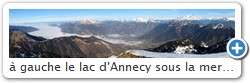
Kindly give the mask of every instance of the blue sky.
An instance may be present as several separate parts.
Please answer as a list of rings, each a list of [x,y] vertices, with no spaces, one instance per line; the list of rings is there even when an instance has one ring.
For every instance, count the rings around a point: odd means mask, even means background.
[[[10,18],[10,23],[18,23],[37,22],[44,22],[63,21],[70,21],[79,20],[87,18],[99,20],[104,20],[123,19],[129,19],[141,17],[144,18],[167,18],[184,16],[190,14],[192,14],[196,16],[209,17],[221,17],[234,16],[234,9],[173,9],[124,9],[11,9],[9,10]]]

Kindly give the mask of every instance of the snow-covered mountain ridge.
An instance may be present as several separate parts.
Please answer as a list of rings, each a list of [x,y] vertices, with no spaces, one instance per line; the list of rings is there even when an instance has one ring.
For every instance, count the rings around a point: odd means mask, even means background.
[[[180,21],[185,20],[216,20],[231,21],[235,21],[235,17],[231,16],[225,17],[207,17],[197,16],[192,14],[188,14],[188,15],[177,17],[173,17],[169,18],[171,17],[161,18],[152,18],[148,17],[144,18],[142,17],[127,19],[121,19],[105,20],[99,20],[87,18],[79,21],[75,21],[83,24],[95,24],[106,21],[111,21],[126,22],[151,22],[155,23],[168,20],[176,20]]]

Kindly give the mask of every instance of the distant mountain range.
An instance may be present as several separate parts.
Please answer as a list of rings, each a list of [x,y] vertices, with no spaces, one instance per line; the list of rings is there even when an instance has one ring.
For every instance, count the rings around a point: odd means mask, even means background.
[[[192,14],[188,14],[188,15],[178,17],[170,18],[142,18],[138,17],[140,18],[128,19],[114,19],[114,21],[129,22],[150,22],[148,21],[153,22],[160,22],[166,20],[176,20],[180,21],[187,20],[191,21],[194,20],[192,21],[197,20],[214,20],[229,21],[235,21],[235,17],[208,17],[196,16]]]
[[[106,36],[112,34],[117,34],[126,37],[137,37],[141,36],[150,31],[160,24],[163,24],[174,21],[181,21],[190,22],[194,24],[198,24],[202,26],[204,26],[208,24],[212,24],[219,23],[232,27],[234,30],[234,17],[228,17],[220,18],[222,17],[217,17],[211,18],[213,17],[207,18],[191,15],[187,15],[185,16],[173,18],[162,18],[158,19],[146,18],[124,19],[104,20],[103,21],[90,19],[84,19],[80,21],[74,21],[62,23],[59,27],[62,29],[62,32],[69,33],[73,33],[81,35],[101,35]]]
[[[20,31],[28,33],[29,32],[37,31],[39,29],[29,26],[18,26],[10,25],[9,28],[10,33],[12,31]]]
[[[188,15],[174,18],[168,18],[166,19],[179,20],[218,20],[231,21],[235,21],[235,17],[208,17],[196,16],[192,15],[194,14],[190,14]]]
[[[86,19],[81,21],[68,22],[61,24],[60,27],[62,30],[62,32],[69,33],[73,33],[81,35],[102,35],[106,36],[112,34],[118,34],[122,36],[139,36],[146,32],[150,31],[151,30],[157,25],[159,24],[152,21],[145,22],[129,21],[99,21],[90,19]]]

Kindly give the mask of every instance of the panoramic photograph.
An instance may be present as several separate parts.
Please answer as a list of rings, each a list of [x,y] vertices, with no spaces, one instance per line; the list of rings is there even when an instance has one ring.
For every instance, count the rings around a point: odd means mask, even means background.
[[[9,58],[228,58],[230,57],[226,51],[227,42],[231,39],[235,37],[235,9],[9,9]]]

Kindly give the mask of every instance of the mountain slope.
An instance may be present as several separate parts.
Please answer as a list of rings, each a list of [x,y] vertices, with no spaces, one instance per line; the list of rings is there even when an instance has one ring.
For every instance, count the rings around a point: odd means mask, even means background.
[[[150,41],[154,43],[162,43],[173,40],[178,40],[186,38],[190,35],[191,35],[195,32],[201,28],[200,25],[191,23],[190,22],[180,21],[172,21],[168,23],[160,24],[157,26],[155,28],[144,35],[140,37],[140,39],[144,39],[148,41]]]
[[[235,33],[234,29],[229,26],[219,23],[213,24],[209,24],[205,26],[200,25],[198,24],[194,24],[190,22],[184,21],[174,21],[167,23],[158,25],[158,26],[144,35],[139,38],[142,39],[143,39],[155,44],[163,44],[169,41],[173,41],[178,40],[188,39],[195,42],[204,42],[206,45],[211,46],[223,41],[224,40],[229,38],[233,38]]]
[[[197,31],[192,35],[191,35],[187,38],[193,41],[202,41],[206,43],[206,45],[211,46],[216,44],[225,40],[225,39],[232,38],[235,36],[235,30],[232,28],[228,26],[224,25],[220,23],[215,23],[217,24],[209,24],[203,27]]]
[[[62,37],[46,40],[41,41],[37,41],[35,40],[36,38],[28,36],[27,33],[24,33],[20,31],[12,31],[14,32],[10,32],[10,56],[11,58],[20,57],[35,57],[54,58],[68,57],[77,58],[103,58],[108,57],[112,55],[116,55],[120,53],[126,49],[126,47],[121,46],[123,45],[112,44],[103,40],[97,38],[93,36],[88,38],[83,38],[75,36],[66,37]]]
[[[170,41],[161,45],[160,46],[155,48],[145,49],[145,50],[153,52],[166,53],[183,54],[208,54],[215,53],[226,52],[226,47],[227,43],[229,40],[227,39],[223,40],[223,41],[218,43],[211,46],[207,46],[204,42],[197,42],[186,39],[187,40],[182,40]]]

